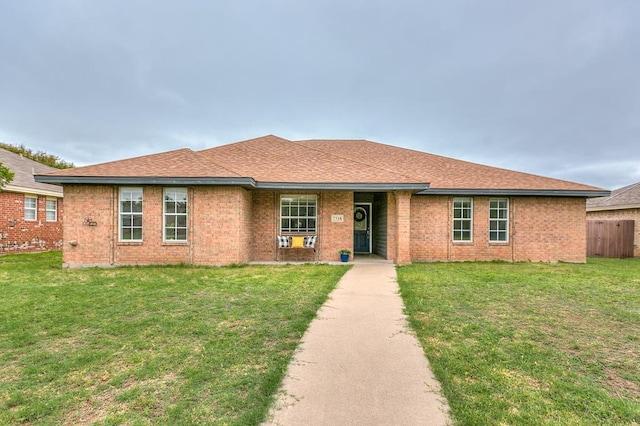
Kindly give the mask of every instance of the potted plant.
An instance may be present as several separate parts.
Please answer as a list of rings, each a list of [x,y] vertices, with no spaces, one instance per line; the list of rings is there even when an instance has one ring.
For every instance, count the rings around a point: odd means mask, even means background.
[[[340,257],[342,262],[348,262],[351,252],[350,250],[346,249],[343,249],[339,250]]]

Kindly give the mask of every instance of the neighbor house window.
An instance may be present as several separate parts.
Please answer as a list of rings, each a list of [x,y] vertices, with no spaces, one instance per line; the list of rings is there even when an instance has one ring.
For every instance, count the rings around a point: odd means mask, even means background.
[[[465,242],[472,241],[472,232],[473,228],[472,213],[473,215],[472,208],[473,203],[471,198],[453,198],[453,241],[460,242]]]
[[[54,222],[57,221],[57,199],[47,199],[46,202],[46,221],[50,222]]]
[[[164,241],[173,242],[183,242],[187,241],[187,188],[166,188],[164,191],[164,225],[163,229]]]
[[[32,196],[26,195],[24,199],[24,219],[27,220],[33,221],[37,220],[37,203],[38,199],[36,196]]]
[[[142,188],[120,188],[119,201],[119,237],[120,241],[142,241],[143,205],[143,192]]]
[[[491,199],[489,206],[489,242],[508,242],[508,199]]]
[[[284,195],[281,197],[280,212],[281,233],[295,232],[304,233],[316,233],[317,209],[317,195]]]

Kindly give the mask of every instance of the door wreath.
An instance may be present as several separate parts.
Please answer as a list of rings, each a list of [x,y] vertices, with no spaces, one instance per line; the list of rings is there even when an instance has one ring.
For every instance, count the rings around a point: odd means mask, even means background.
[[[366,217],[366,212],[362,207],[358,207],[360,208],[357,208],[354,214],[354,218],[356,222],[360,222],[364,220]]]

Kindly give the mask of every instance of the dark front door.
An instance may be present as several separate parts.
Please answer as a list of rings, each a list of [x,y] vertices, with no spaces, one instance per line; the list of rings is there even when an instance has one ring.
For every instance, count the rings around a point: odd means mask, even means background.
[[[366,204],[355,204],[354,217],[354,253],[371,253],[371,204]]]

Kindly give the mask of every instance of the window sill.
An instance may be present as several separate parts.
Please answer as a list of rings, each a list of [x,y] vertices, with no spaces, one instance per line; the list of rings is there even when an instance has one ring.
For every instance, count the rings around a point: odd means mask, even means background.
[[[184,246],[188,245],[188,242],[186,241],[163,241],[162,246]]]
[[[143,241],[118,241],[117,244],[119,246],[139,246],[143,245]]]

